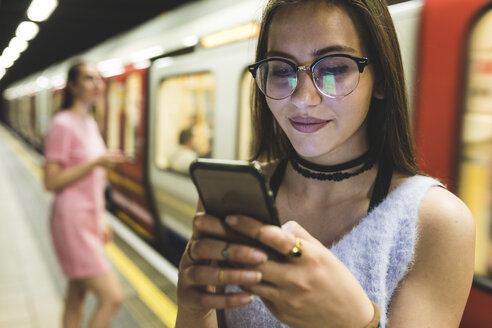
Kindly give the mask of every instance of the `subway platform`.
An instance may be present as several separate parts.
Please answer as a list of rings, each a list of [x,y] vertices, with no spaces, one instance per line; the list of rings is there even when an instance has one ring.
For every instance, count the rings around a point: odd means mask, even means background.
[[[53,195],[44,190],[42,182],[42,157],[0,124],[0,298],[0,328],[60,328],[66,279],[63,275],[54,254],[48,229],[49,209]],[[173,327],[176,316],[176,293],[177,269],[138,237],[108,211],[106,215],[114,231],[114,240],[106,246],[106,253],[121,284],[124,296],[124,302],[117,314],[113,326],[118,328],[149,327]],[[87,326],[89,318],[96,301],[90,294],[85,306],[83,327]]]

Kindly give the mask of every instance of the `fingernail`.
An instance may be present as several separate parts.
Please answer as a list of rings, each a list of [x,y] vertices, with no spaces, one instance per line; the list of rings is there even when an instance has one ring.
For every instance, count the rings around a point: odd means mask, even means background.
[[[248,281],[255,282],[260,282],[262,278],[262,276],[261,272],[245,272],[243,276],[244,279]]]
[[[282,229],[285,231],[292,233],[294,233],[296,229],[296,226],[295,221],[289,221],[282,225]]]
[[[226,221],[227,224],[232,226],[237,224],[238,220],[237,216],[227,216],[225,221]]]
[[[245,304],[252,302],[254,299],[254,295],[243,295],[241,298],[241,302]]]
[[[266,262],[268,258],[266,254],[262,252],[258,251],[252,251],[250,257],[251,255],[251,260],[258,263],[264,263]]]

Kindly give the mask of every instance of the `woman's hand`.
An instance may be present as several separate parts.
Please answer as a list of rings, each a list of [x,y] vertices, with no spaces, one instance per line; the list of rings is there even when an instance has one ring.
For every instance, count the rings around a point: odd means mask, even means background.
[[[350,272],[329,250],[294,221],[287,222],[282,228],[270,225],[264,225],[260,222],[244,216],[231,216],[226,219],[227,224],[233,229],[248,237],[256,238],[262,243],[284,254],[291,252],[296,244],[296,237],[301,244],[301,257],[293,257],[284,262],[269,261],[257,267],[262,275],[262,283],[247,286],[243,285],[243,289],[261,297],[265,304],[277,319],[293,327],[364,327],[372,319],[374,312],[371,302],[363,289],[355,278]]]
[[[113,240],[113,232],[110,225],[106,222],[104,222],[103,225],[103,240],[104,244],[105,244]]]
[[[125,157],[122,153],[121,151],[109,151],[99,157],[96,161],[96,165],[102,166],[106,168],[113,168],[117,165],[122,163],[126,161]]]
[[[216,325],[215,309],[222,309],[242,306],[252,301],[252,294],[245,292],[241,293],[225,294],[217,291],[222,286],[230,284],[245,286],[251,286],[259,283],[261,279],[261,273],[255,268],[268,260],[266,254],[260,250],[248,245],[232,242],[232,240],[240,240],[240,236],[228,230],[221,220],[213,216],[198,213],[193,220],[193,234],[179,265],[179,276],[177,289],[178,303],[178,315],[176,327],[208,327]]]

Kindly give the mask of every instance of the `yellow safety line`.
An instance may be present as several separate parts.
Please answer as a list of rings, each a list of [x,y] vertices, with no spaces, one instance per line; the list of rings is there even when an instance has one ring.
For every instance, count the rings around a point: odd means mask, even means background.
[[[123,276],[128,280],[137,291],[140,298],[159,319],[168,327],[174,327],[175,320],[177,315],[177,307],[162,291],[153,284],[149,278],[134,265],[114,243],[109,243],[105,248],[107,254]],[[19,141],[14,138],[2,128],[0,129],[3,139],[7,141],[10,147],[18,154],[21,161],[28,169],[34,177],[41,181],[43,171],[39,166],[21,146]]]
[[[152,239],[153,237],[142,227],[133,220],[126,214],[123,212],[118,210],[116,214],[121,219],[126,223],[131,226],[134,230],[144,238],[148,240]]]
[[[167,327],[174,327],[177,314],[177,308],[173,301],[172,301],[146,277],[125,255],[122,251],[118,249],[114,243],[110,243],[105,247],[106,251],[111,257],[114,263],[125,277],[133,286],[137,291],[141,299],[156,315]]]

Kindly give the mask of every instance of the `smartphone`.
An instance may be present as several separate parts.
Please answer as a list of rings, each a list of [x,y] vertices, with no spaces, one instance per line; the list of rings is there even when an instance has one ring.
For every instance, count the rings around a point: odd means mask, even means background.
[[[269,187],[267,180],[262,171],[261,166],[257,161],[250,162],[246,161],[207,159],[198,158],[190,166],[190,175],[196,187],[206,213],[225,219],[226,216],[236,214],[249,216],[266,224],[280,226],[278,215],[273,194]],[[238,242],[248,244],[263,249],[271,260],[284,261],[286,256],[253,239],[238,238]]]
[[[268,224],[280,226],[278,215],[275,205],[273,194],[262,171],[260,164],[256,161],[250,162],[246,161],[207,159],[199,158],[190,164],[190,175],[197,189],[201,201],[205,209],[206,213],[216,216],[222,219],[231,214],[237,214],[246,215]]]

